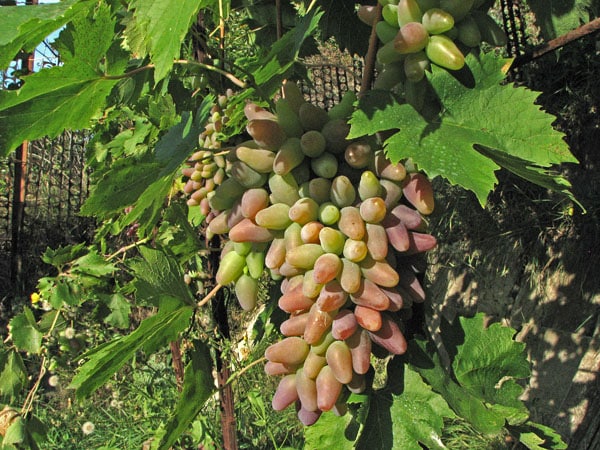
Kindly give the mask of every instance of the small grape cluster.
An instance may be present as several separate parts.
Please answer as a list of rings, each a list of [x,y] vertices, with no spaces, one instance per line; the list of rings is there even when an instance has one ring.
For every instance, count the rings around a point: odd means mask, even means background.
[[[465,53],[485,42],[493,46],[502,46],[506,44],[506,36],[502,29],[487,12],[490,6],[487,0],[381,0],[383,20],[375,24],[377,35],[382,44],[377,53],[377,61],[380,66],[380,73],[375,84],[375,88],[392,89],[401,83],[408,101],[423,90],[423,79],[431,63],[452,71],[461,70],[465,63]],[[359,8],[358,15],[360,19],[371,26],[376,19],[376,10],[374,6],[363,5]]]
[[[215,280],[221,285],[234,284],[237,297],[244,310],[256,306],[259,287],[258,280],[266,269],[274,280],[281,280],[281,295],[277,305],[291,316],[279,328],[286,338],[266,349],[266,374],[282,377],[272,402],[276,411],[296,403],[300,420],[307,425],[314,423],[322,412],[339,408],[346,392],[359,392],[366,388],[371,354],[375,347],[391,354],[403,354],[407,346],[403,333],[403,318],[413,302],[423,302],[425,295],[412,266],[412,256],[436,246],[436,238],[426,232],[425,216],[433,211],[433,189],[427,177],[407,164],[392,163],[379,148],[375,138],[348,140],[349,126],[347,121],[357,97],[351,92],[329,112],[307,102],[296,85],[288,81],[283,88],[284,96],[276,102],[275,114],[252,103],[246,104],[247,132],[253,138],[232,148],[226,156],[229,176],[207,197],[211,211],[207,227],[208,235],[228,235],[229,240],[224,247]]]
[[[210,212],[208,197],[210,193],[226,179],[227,163],[224,155],[220,153],[222,146],[220,138],[220,132],[229,120],[226,109],[229,99],[233,93],[230,89],[225,95],[220,95],[217,99],[217,103],[212,106],[210,115],[204,129],[199,136],[199,145],[201,149],[195,152],[187,161],[187,167],[182,169],[182,175],[187,179],[182,190],[190,197],[187,202],[189,206],[200,206],[202,213],[206,215]]]

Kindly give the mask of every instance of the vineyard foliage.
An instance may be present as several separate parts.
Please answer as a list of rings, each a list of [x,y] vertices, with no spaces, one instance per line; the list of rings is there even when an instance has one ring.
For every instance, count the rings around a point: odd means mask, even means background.
[[[141,351],[151,354],[175,341],[185,341],[185,370],[179,404],[157,434],[157,448],[167,449],[181,437],[214,393],[215,344],[199,320],[216,277],[246,277],[247,285],[258,286],[239,265],[236,276],[211,268],[205,218],[212,213],[192,205],[183,194],[182,168],[198,150],[208,146],[199,140],[208,123],[226,115],[214,136],[223,149],[255,137],[246,105],[256,105],[257,115],[275,111],[283,82],[306,74],[299,58],[315,51],[321,43],[333,39],[340,49],[366,56],[371,28],[359,19],[354,1],[282,3],[282,37],[274,40],[275,5],[217,0],[147,0],[114,1],[65,0],[56,4],[0,8],[0,66],[5,69],[21,51],[30,51],[51,32],[61,30],[55,45],[62,65],[22,76],[19,89],[0,91],[0,152],[6,156],[21,142],[46,136],[54,137],[66,129],[92,129],[86,157],[93,174],[93,190],[80,213],[98,220],[94,241],[45,251],[43,261],[53,268],[53,274],[39,280],[33,308],[26,306],[10,320],[10,337],[0,346],[0,394],[5,405],[0,423],[3,448],[43,448],[44,426],[30,413],[38,385],[31,385],[23,355],[38,356],[45,371],[53,360],[48,342],[67,327],[66,314],[87,314],[114,330],[117,337],[87,350],[71,385],[80,400],[93,394]],[[496,51],[481,51],[478,41],[459,50],[438,26],[414,16],[414,4],[438,4],[462,19],[468,14],[454,1],[422,2],[402,0],[384,5],[384,17],[403,36],[394,53],[378,53],[381,74],[405,63],[404,90],[379,83],[342,111],[324,113],[323,123],[341,121],[349,132],[342,139],[363,139],[381,146],[386,163],[405,165],[411,179],[425,180],[439,177],[474,193],[482,207],[497,183],[500,168],[573,199],[568,181],[557,171],[557,165],[576,162],[561,134],[552,128],[553,118],[535,104],[537,93],[506,81],[511,62]],[[408,341],[395,357],[378,359],[377,386],[372,369],[361,373],[369,382],[368,387],[343,394],[347,411],[325,412],[305,431],[305,448],[443,449],[444,421],[459,415],[482,434],[510,433],[529,448],[566,448],[560,437],[549,428],[530,421],[528,411],[519,398],[530,372],[523,344],[513,341],[515,330],[495,324],[485,326],[482,314],[444,325],[441,338],[450,361],[444,363],[422,329],[406,335]],[[260,302],[267,304],[261,317],[267,321],[277,305],[278,276],[269,282],[260,267]],[[311,170],[323,179],[337,174],[338,158],[329,154],[317,163],[321,150],[311,156]],[[228,38],[237,26],[251,38],[247,48],[228,48]],[[424,216],[432,211],[422,194],[405,190],[405,195]],[[154,311],[130,332],[132,308]],[[275,187],[270,167],[251,188]],[[361,208],[360,213],[377,225],[384,215]],[[335,225],[339,219],[329,219],[322,204],[317,216],[322,223]],[[356,183],[363,201],[374,196],[361,191],[377,181]],[[474,1],[474,15],[487,11],[490,2]],[[266,226],[281,232],[292,221],[287,218],[280,224]],[[243,255],[266,250],[255,241]],[[199,60],[193,53],[199,40],[205,57]],[[419,90],[424,105],[411,96],[408,88]],[[296,159],[298,168],[305,156],[286,149]],[[303,273],[318,263],[301,261]],[[134,242],[127,245],[116,244],[124,235]],[[427,39],[409,37],[411,27]],[[431,247],[419,223],[417,234]],[[350,240],[359,250],[362,236]],[[328,368],[340,369],[333,356]],[[375,275],[362,266],[365,279]],[[345,260],[355,253],[343,248]],[[23,406],[15,403],[29,392]],[[233,312],[239,305],[227,303]]]

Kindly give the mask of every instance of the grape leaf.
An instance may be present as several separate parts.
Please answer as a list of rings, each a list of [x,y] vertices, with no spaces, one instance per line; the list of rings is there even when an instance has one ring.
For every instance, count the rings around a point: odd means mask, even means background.
[[[109,296],[105,301],[106,305],[111,311],[104,319],[104,323],[108,324],[117,328],[125,329],[129,327],[130,322],[129,319],[129,315],[131,311],[131,305],[124,296],[119,293],[116,293]]]
[[[105,104],[106,98],[118,80],[106,74],[120,74],[125,67],[127,61],[120,52],[115,53],[116,59],[110,65],[103,59],[104,53],[98,50],[109,48],[113,45],[115,21],[111,16],[109,8],[105,6],[99,8],[95,16],[76,19],[77,26],[69,27],[65,30],[64,45],[68,42],[73,45],[71,57],[65,50],[66,61],[63,66],[45,69],[24,78],[24,84],[20,89],[0,91],[0,155],[6,155],[23,141],[39,138],[48,135],[51,139],[67,128],[76,129],[88,128],[91,119],[97,117]]]
[[[592,0],[554,0],[550,3],[546,0],[527,0],[526,2],[534,14],[536,24],[540,29],[542,35],[545,40],[553,39],[574,29],[596,17],[600,13],[598,1]]]
[[[10,322],[12,340],[17,348],[20,350],[35,354],[39,353],[41,349],[42,335],[37,326],[35,318],[31,310],[26,307],[23,312],[13,317]]]
[[[133,11],[133,18],[128,21],[125,31],[128,43],[132,51],[142,58],[150,55],[150,60],[155,65],[154,78],[156,82],[162,80],[172,68],[174,60],[180,57],[181,43],[189,31],[199,9],[217,2],[205,0],[182,0],[177,2],[176,6],[170,0],[132,0],[129,6]]]
[[[214,390],[214,381],[212,375],[212,363],[209,347],[203,342],[196,340],[193,344],[193,349],[191,352],[191,360],[186,366],[184,374],[184,381],[182,391],[174,413],[167,422],[165,432],[157,449],[169,449],[178,437],[185,431],[202,409],[205,403],[210,397]]]
[[[2,7],[2,14],[0,14],[0,52],[0,68],[6,68],[14,57],[22,50],[28,52],[33,51],[37,45],[53,32],[58,29],[77,16],[86,14],[91,5],[95,4],[95,0],[64,0],[60,3],[23,6],[10,6]]]
[[[18,396],[20,391],[27,382],[28,378],[27,370],[19,353],[15,349],[8,350],[1,341],[0,343],[0,396],[12,399]]]
[[[515,330],[497,323],[492,324],[488,328],[484,328],[484,314],[479,314],[471,318],[460,317],[460,322],[465,334],[464,343],[457,346],[457,352],[452,365],[455,376],[460,385],[471,393],[484,401],[492,410],[496,410],[504,415],[509,424],[523,423],[528,418],[528,410],[519,398],[524,389],[514,380],[530,377],[530,369],[525,352],[525,344],[513,340]]]
[[[189,320],[193,312],[193,308],[182,303],[178,298],[162,296],[157,314],[142,321],[139,327],[128,335],[116,338],[109,342],[99,345],[83,355],[87,361],[81,366],[71,382],[70,387],[76,389],[77,398],[81,399],[90,395],[97,389],[103,385],[130,359],[141,349],[152,352],[159,346],[176,338],[178,334],[189,326]]]
[[[531,450],[544,450],[549,449],[562,450],[567,448],[567,445],[556,431],[549,427],[535,422],[529,421],[519,426],[511,426],[507,427],[513,436],[517,438],[519,442]]]
[[[469,74],[475,85],[463,84],[453,74],[435,66],[429,80],[442,105],[442,113],[436,118],[429,122],[408,104],[399,102],[390,94],[376,91],[359,102],[359,109],[352,115],[350,138],[373,134],[383,130],[398,130],[385,141],[387,154],[394,162],[409,157],[431,177],[442,176],[452,183],[473,191],[483,206],[498,180],[493,172],[499,169],[500,157],[496,162],[475,149],[475,145],[487,147],[512,157],[527,161],[533,166],[544,167],[565,162],[577,162],[564,141],[563,134],[552,129],[553,116],[547,114],[534,104],[537,94],[525,88],[500,84],[505,75],[507,61],[489,53],[478,56],[467,55],[468,68],[461,75]],[[544,175],[538,171],[531,178],[526,170],[520,174],[533,182],[539,181]]]
[[[315,424],[306,428],[304,433],[305,441],[304,450],[319,450],[324,449],[349,450],[355,449],[355,443],[358,436],[359,427],[353,415],[349,412],[342,416],[338,416],[331,412],[324,412]]]

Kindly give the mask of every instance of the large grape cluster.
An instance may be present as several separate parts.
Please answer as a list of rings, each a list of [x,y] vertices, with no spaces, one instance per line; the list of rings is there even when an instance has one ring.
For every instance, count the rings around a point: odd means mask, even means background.
[[[379,0],[382,5],[382,20],[375,24],[377,35],[382,44],[377,53],[377,60],[380,71],[374,88],[390,89],[401,86],[410,104],[415,97],[422,97],[424,75],[432,63],[449,70],[455,71],[462,69],[465,63],[465,53],[485,42],[494,46],[502,46],[506,44],[505,33],[488,13],[490,2],[486,0]],[[358,17],[371,26],[375,20],[376,8],[372,6],[363,5],[359,8]]]
[[[244,310],[256,306],[259,287],[258,280],[266,270],[274,280],[281,280],[281,295],[277,305],[290,316],[280,326],[285,338],[267,349],[265,370],[269,375],[282,377],[272,402],[277,411],[296,403],[300,420],[307,425],[314,423],[322,412],[338,408],[346,393],[365,390],[373,346],[392,354],[402,354],[406,349],[402,318],[413,302],[422,302],[425,295],[411,264],[412,255],[429,250],[436,245],[436,239],[427,233],[424,216],[434,211],[432,185],[422,173],[408,170],[402,163],[391,164],[374,139],[347,140],[349,126],[347,122],[355,96],[348,93],[343,101],[328,112],[305,101],[296,84],[288,82],[283,86],[284,96],[277,101],[275,114],[252,103],[246,105],[247,131],[251,139],[232,148],[226,156],[229,176],[206,197],[212,213],[206,230],[213,235],[229,234],[215,279],[221,285],[233,284],[239,301]]]

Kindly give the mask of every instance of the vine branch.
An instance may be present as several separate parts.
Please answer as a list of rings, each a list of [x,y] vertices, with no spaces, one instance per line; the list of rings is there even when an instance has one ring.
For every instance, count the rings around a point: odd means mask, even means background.
[[[367,52],[365,56],[365,63],[363,71],[363,76],[358,96],[359,98],[366,93],[370,88],[373,80],[376,58],[378,43],[378,37],[376,33],[376,24],[381,19],[382,5],[379,1],[376,7],[375,18],[373,23],[369,40],[369,44]]]

